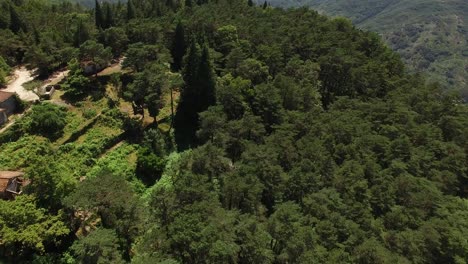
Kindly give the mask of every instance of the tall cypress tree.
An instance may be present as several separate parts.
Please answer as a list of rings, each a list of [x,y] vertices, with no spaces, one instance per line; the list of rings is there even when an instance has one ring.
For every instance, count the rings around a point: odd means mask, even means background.
[[[13,33],[17,33],[21,30],[26,31],[25,29],[26,29],[24,24],[21,18],[20,18],[13,5],[10,5],[9,9],[10,13],[10,29]]]
[[[263,9],[266,9],[268,6],[268,4],[266,0],[263,5]]]
[[[254,5],[253,0],[248,0],[248,6],[252,6],[251,7]]]
[[[103,13],[101,7],[101,6],[98,1],[99,0],[95,0],[95,24],[97,28],[103,28],[104,24]]]
[[[114,24],[114,18],[113,11],[110,4],[106,3],[105,8],[105,28],[108,28],[113,26]]]
[[[127,20],[130,20],[136,17],[135,12],[135,7],[132,0],[128,0],[127,5]]]
[[[210,106],[215,104],[215,77],[209,53],[209,48],[205,43],[201,52],[200,49],[194,38],[189,49],[183,73],[185,84],[175,118],[175,136],[178,147],[182,150],[196,145],[196,132],[199,127],[199,113],[206,110]]]
[[[73,41],[73,45],[78,48],[80,45],[90,38],[90,34],[88,29],[82,20],[81,19],[77,21],[76,31],[74,32]]]
[[[195,38],[192,38],[190,47],[188,53],[188,54],[185,59],[185,65],[183,73],[183,78],[185,82],[186,86],[193,86],[196,82],[197,75],[199,62],[200,58],[200,51],[199,46]]]
[[[213,68],[210,57],[208,45],[205,43],[203,47],[199,63],[197,75],[197,79],[198,83],[197,85],[199,89],[199,96],[198,101],[197,112],[201,112],[206,110],[209,106],[214,105],[216,101],[215,94],[215,88],[216,84],[214,75]]]
[[[186,51],[185,32],[183,24],[179,21],[176,27],[175,33],[171,49],[171,54],[173,58],[173,62],[172,67],[174,71],[178,71],[181,69],[182,65],[182,61]]]
[[[185,83],[182,90],[180,100],[175,117],[174,123],[175,133],[175,139],[179,150],[187,149],[192,146],[195,141],[198,118],[196,110],[197,108],[196,101],[197,103],[197,89],[196,85],[197,81],[197,75],[200,57],[200,51],[195,39],[193,38],[187,55],[185,58],[185,66],[183,72],[183,78]]]

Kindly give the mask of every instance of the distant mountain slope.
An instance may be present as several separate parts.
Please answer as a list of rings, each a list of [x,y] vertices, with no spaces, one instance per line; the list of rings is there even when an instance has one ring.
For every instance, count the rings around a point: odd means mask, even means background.
[[[445,85],[463,90],[465,97],[468,97],[468,3],[464,0],[356,0],[352,1],[342,0],[271,0],[267,1],[274,6],[289,7],[310,6],[320,12],[332,15],[348,17],[359,27],[380,33],[390,46],[399,52],[411,70],[418,72],[426,72],[430,81],[438,81]]]

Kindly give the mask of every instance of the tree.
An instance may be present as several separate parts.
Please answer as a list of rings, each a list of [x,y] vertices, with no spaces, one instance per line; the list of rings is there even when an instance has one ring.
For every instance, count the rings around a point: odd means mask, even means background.
[[[109,47],[106,48],[101,44],[93,40],[88,40],[80,46],[80,61],[84,62],[85,61],[90,62],[93,68],[94,73],[98,74],[96,73],[101,69],[107,66],[112,58],[112,53]]]
[[[206,44],[200,54],[199,45],[192,41],[186,60],[183,77],[184,76],[185,85],[182,92],[175,119],[175,131],[176,141],[180,149],[184,149],[192,145],[196,144],[196,132],[198,129],[198,114],[207,109],[210,105],[214,105],[216,100],[215,93],[215,79],[209,54],[209,50]]]
[[[140,113],[144,116],[143,108],[147,108],[150,116],[154,118],[156,124],[159,111],[163,106],[163,102],[162,95],[164,90],[165,92],[170,84],[169,78],[166,74],[169,70],[166,66],[154,63],[143,72],[140,72],[136,74],[134,82],[129,85],[123,95],[129,100],[133,102],[135,110],[134,113]]]
[[[274,254],[270,247],[272,239],[271,235],[267,231],[265,224],[259,221],[254,216],[247,214],[239,215],[237,223],[235,226],[237,241],[240,247],[239,256],[239,263],[272,263],[274,260]]]
[[[105,24],[104,16],[100,3],[99,4],[98,0],[95,0],[95,24],[98,29],[103,28],[104,28]]]
[[[0,70],[1,70],[5,73],[9,73],[11,70],[10,66],[8,65],[2,56],[0,56]]]
[[[128,37],[124,29],[120,27],[112,27],[103,31],[101,34],[102,43],[106,46],[111,48],[113,56],[116,57],[120,56],[126,49],[129,41]]]
[[[141,209],[141,204],[130,185],[123,176],[112,175],[104,170],[102,173],[94,177],[87,179],[79,184],[73,193],[64,199],[64,204],[69,208],[77,211],[84,210],[91,213],[92,217],[89,219],[78,219],[82,227],[88,225],[90,221],[94,221],[97,217],[105,229],[113,229],[121,240],[121,247],[125,256],[128,256],[132,243],[142,229],[142,219],[146,216]]]
[[[10,16],[10,29],[12,32],[18,34],[22,29],[25,33],[27,30],[26,26],[22,19],[17,12],[14,6],[12,5],[9,6]]]
[[[252,7],[253,5],[254,7],[254,4],[252,0],[248,0],[248,6]]]
[[[62,212],[60,212],[56,215],[49,214],[46,209],[41,208],[36,205],[34,197],[29,195],[22,195],[11,201],[0,200],[0,236],[3,238],[0,247],[3,256],[11,260],[21,261],[24,260],[33,253],[44,254],[47,245],[59,245],[61,240],[64,236],[68,235],[70,231],[64,222]]]
[[[32,112],[28,116],[30,122],[29,133],[40,135],[49,138],[53,139],[57,138],[61,135],[66,124],[66,115],[65,111],[58,106],[52,104],[46,103],[42,103],[44,104],[37,105],[32,108]]]
[[[0,70],[0,87],[5,85],[6,83],[6,74],[1,68]]]
[[[216,100],[216,77],[214,73],[209,51],[209,47],[205,44],[202,50],[198,72],[197,80],[201,83],[198,84],[200,90],[199,99],[198,97],[199,102],[199,106],[196,110],[199,112],[205,111],[208,107],[215,104]]]
[[[73,37],[73,43],[74,47],[78,48],[82,44],[86,41],[90,39],[90,34],[89,29],[85,23],[82,19],[79,19],[77,23],[75,31]]]
[[[198,139],[202,142],[210,141],[211,143],[215,143],[215,140],[218,144],[222,144],[225,139],[223,134],[224,134],[225,127],[227,120],[226,116],[223,111],[222,107],[218,106],[210,106],[206,111],[199,113],[200,123],[200,128],[197,132]]]
[[[125,68],[131,68],[135,71],[140,72],[144,70],[149,62],[157,60],[160,53],[160,51],[158,47],[154,45],[146,45],[141,42],[136,42],[138,43],[133,43],[128,46],[126,53],[126,57],[122,65]]]
[[[29,62],[28,69],[35,69],[35,73],[41,77],[47,76],[53,71],[54,67],[54,56],[43,49],[39,46],[31,46],[24,55],[24,60]]]
[[[54,151],[51,145],[44,145],[43,143],[41,151],[42,151],[41,155],[31,155],[28,160],[28,167],[25,171],[25,176],[32,182],[25,188],[25,192],[35,196],[38,205],[44,208],[47,208],[51,211],[57,211],[62,208],[63,198],[69,194],[76,186],[77,180],[71,175],[64,173],[60,170],[60,164],[54,161],[50,161],[48,157],[52,157]]]
[[[148,186],[153,185],[161,176],[164,170],[166,162],[164,157],[159,156],[150,149],[145,147],[138,151],[137,158],[136,175]]]
[[[268,66],[265,65],[261,62],[255,59],[249,58],[240,63],[240,64],[236,70],[236,75],[252,82],[253,85],[256,85],[265,82],[270,78]]]
[[[233,229],[227,228],[233,225],[235,214],[226,211],[221,208],[215,194],[210,191],[212,185],[207,176],[189,172],[192,156],[189,154],[182,157],[176,170],[184,169],[182,174],[173,175],[173,185],[168,188],[163,186],[155,189],[151,196],[150,205],[153,212],[151,220],[159,223],[157,228],[148,232],[142,245],[142,250],[163,259],[176,259],[185,263],[201,263],[205,262],[220,263],[236,263],[239,247],[235,242],[235,234]],[[156,238],[166,238],[161,240],[162,244],[150,243]]]
[[[174,37],[172,44],[171,53],[173,60],[173,62],[172,67],[174,71],[179,71],[182,67],[183,58],[187,49],[185,41],[185,32],[184,27],[181,21],[179,21],[176,27]]]
[[[83,75],[83,71],[80,66],[78,60],[74,59],[69,62],[68,67],[70,71],[68,77],[63,85],[63,88],[69,96],[76,98],[84,95],[86,91],[90,88],[90,81],[87,77]]]
[[[243,94],[250,89],[251,85],[250,81],[239,78],[241,77],[234,78],[229,73],[221,78],[218,82],[217,92],[216,94],[218,103],[223,106],[223,109],[227,116],[230,120],[234,119],[238,119],[242,118],[247,107]]]
[[[127,17],[126,15],[127,21],[128,21],[132,19],[136,18],[135,9],[135,8],[134,4],[132,0],[128,0],[130,1],[127,1]]]
[[[217,30],[216,35],[216,50],[217,50],[224,54],[224,56],[228,55],[231,51],[239,45],[239,39],[237,29],[235,26],[231,25],[227,25],[222,27],[221,27]]]
[[[300,207],[296,204],[292,202],[287,202],[278,206],[273,215],[269,219],[268,230],[272,237],[271,248],[276,255],[277,261],[285,262],[298,263],[305,251],[313,249],[312,239],[312,229],[302,226],[302,220],[303,216],[300,211]]]
[[[105,2],[105,10],[104,23],[104,27],[102,27],[106,29],[112,27],[113,27],[115,22],[114,21],[114,16],[113,12],[112,7],[109,3]]]
[[[98,229],[85,236],[78,240],[71,246],[71,250],[76,259],[80,263],[88,263],[92,264],[103,263],[125,263],[123,259],[120,251],[118,245],[118,238],[113,230],[105,229]]]
[[[10,73],[11,69],[7,63],[5,61],[1,55],[0,58],[0,86],[2,86],[6,84],[6,78],[9,73]]]

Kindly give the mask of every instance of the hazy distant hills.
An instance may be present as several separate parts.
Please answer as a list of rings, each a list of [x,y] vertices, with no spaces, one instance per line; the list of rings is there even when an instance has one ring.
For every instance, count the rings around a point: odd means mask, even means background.
[[[285,7],[310,6],[320,12],[335,16],[345,16],[351,19],[357,26],[380,33],[390,46],[399,52],[411,70],[426,73],[431,81],[437,81],[448,86],[464,90],[464,95],[468,98],[468,2],[463,0],[331,0],[269,0],[270,5]]]

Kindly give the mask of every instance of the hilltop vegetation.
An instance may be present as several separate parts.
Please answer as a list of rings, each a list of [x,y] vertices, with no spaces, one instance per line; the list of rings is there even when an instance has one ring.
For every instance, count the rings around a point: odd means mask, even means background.
[[[437,85],[427,85],[421,76],[408,74],[400,57],[384,44],[377,34],[358,30],[346,19],[326,17],[306,8],[286,10],[254,6],[252,1],[231,0],[169,1],[133,0],[125,4],[98,3],[92,11],[67,3],[51,4],[41,0],[8,1],[0,7],[0,14],[8,14],[0,20],[0,54],[10,66],[25,64],[37,73],[39,80],[64,67],[71,71],[52,99],[33,106],[0,136],[0,170],[22,170],[31,182],[15,200],[0,201],[0,261],[18,263],[465,263],[468,258],[468,155],[468,110],[457,94],[446,93]],[[123,60],[121,66],[98,72],[113,61]]]
[[[464,0],[457,0],[442,1],[434,0],[381,0],[359,1],[323,0],[299,0],[295,1],[283,0],[272,0],[268,2],[275,6],[290,7],[309,6],[324,13],[335,16],[344,16],[351,19],[358,27],[380,33],[385,41],[400,54],[405,62],[413,72],[420,72],[428,76],[429,81],[437,81],[447,88],[463,90],[464,98],[468,98],[468,20],[468,6]]]

